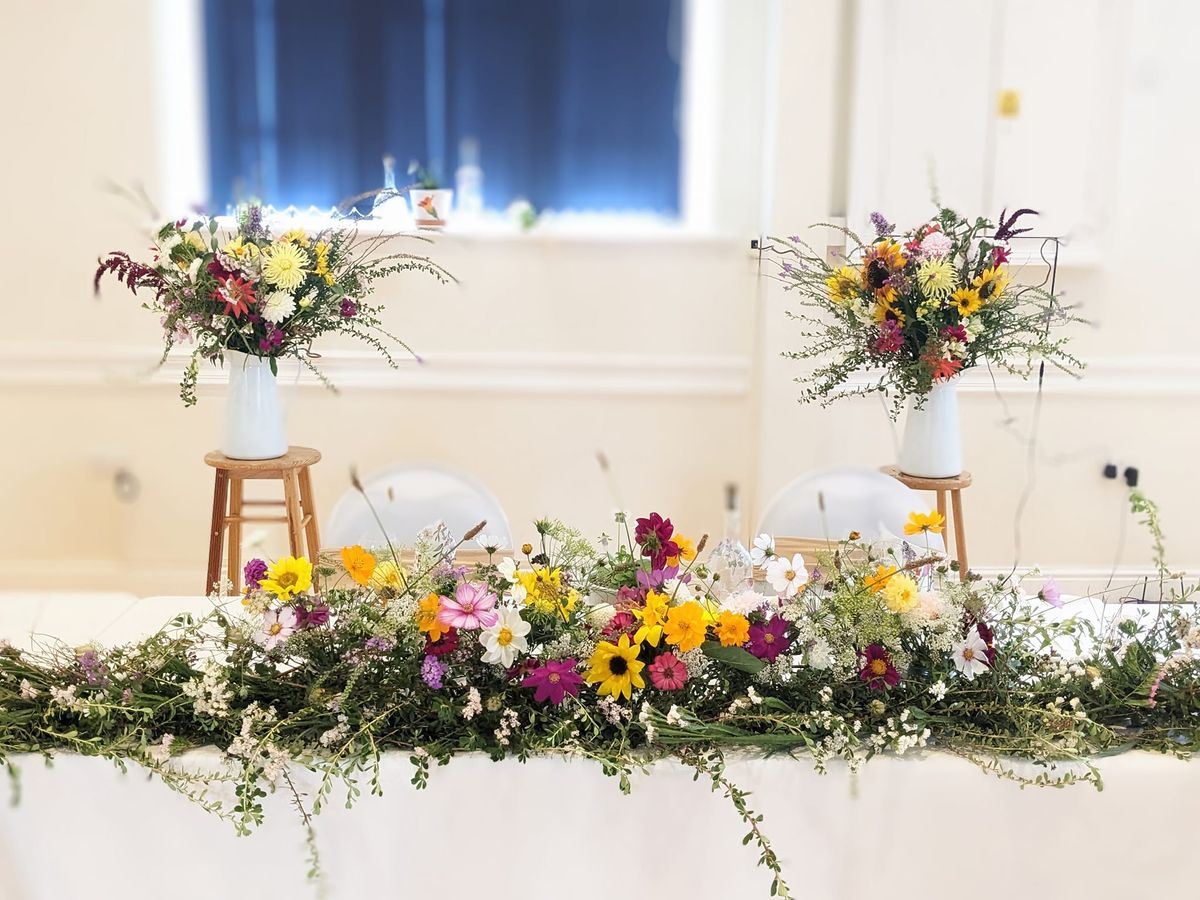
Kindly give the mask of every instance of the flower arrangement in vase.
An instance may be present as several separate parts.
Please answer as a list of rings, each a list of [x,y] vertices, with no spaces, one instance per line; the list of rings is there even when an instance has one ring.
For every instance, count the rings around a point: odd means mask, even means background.
[[[426,168],[414,159],[408,167],[408,175],[414,179],[408,190],[412,212],[416,225],[421,228],[440,228],[444,226],[453,202],[453,190],[441,188],[440,183],[432,168]]]
[[[840,397],[880,392],[891,396],[893,418],[907,402],[909,410],[899,468],[911,475],[949,478],[962,472],[956,393],[956,376],[977,364],[990,364],[1027,378],[1038,359],[1076,375],[1084,365],[1066,350],[1067,337],[1052,335],[1052,327],[1082,321],[1044,287],[1013,284],[1009,264],[1012,239],[1030,230],[1015,225],[1033,210],[1021,209],[1009,216],[1002,212],[998,225],[984,218],[969,219],[942,207],[933,218],[899,235],[879,212],[871,216],[876,235],[869,244],[847,229],[841,229],[853,245],[840,265],[832,265],[798,237],[771,240],[771,247],[781,258],[779,278],[802,297],[803,310],[789,314],[806,325],[807,346],[786,355],[818,363],[806,379],[802,401],[827,404]],[[847,384],[857,374],[867,376],[866,384]]]
[[[160,314],[165,340],[160,366],[178,344],[193,348],[180,385],[184,404],[194,405],[200,361],[229,364],[230,389],[223,453],[238,459],[274,458],[286,452],[287,444],[276,386],[279,358],[295,357],[329,387],[330,383],[313,363],[312,342],[329,333],[340,333],[366,342],[396,368],[389,342],[411,352],[405,343],[382,327],[382,307],[367,299],[380,278],[403,271],[420,271],[448,284],[454,277],[426,256],[392,250],[392,235],[360,235],[356,230],[331,228],[312,234],[298,227],[274,237],[258,205],[243,207],[233,221],[206,217],[171,221],[157,231],[152,260],[143,264],[121,250],[102,257],[94,279],[97,293],[103,276],[113,274],[132,291],[153,294],[144,307]]]

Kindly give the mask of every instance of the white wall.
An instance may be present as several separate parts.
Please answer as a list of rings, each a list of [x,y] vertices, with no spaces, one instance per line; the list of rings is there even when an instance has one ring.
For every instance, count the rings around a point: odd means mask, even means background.
[[[329,372],[346,386],[340,397],[304,384],[287,390],[293,441],[319,447],[326,456],[315,472],[319,505],[327,513],[355,463],[365,472],[398,460],[434,460],[460,467],[485,480],[501,498],[518,533],[534,515],[555,514],[595,532],[605,526],[612,503],[593,457],[602,448],[612,460],[626,507],[668,512],[690,533],[719,529],[721,485],[737,481],[757,507],[792,476],[835,460],[880,465],[892,459],[892,433],[877,404],[851,403],[826,411],[796,405],[795,366],[777,355],[797,340],[783,315],[784,299],[758,272],[746,245],[755,228],[786,235],[835,211],[839,173],[846,169],[835,136],[846,17],[836,3],[756,0],[743,6],[720,66],[720,149],[713,154],[725,233],[688,239],[442,238],[432,252],[464,282],[453,290],[402,277],[385,288],[391,326],[430,358],[430,366],[393,375],[330,344]],[[100,189],[105,179],[166,193],[156,130],[163,119],[155,91],[154,20],[147,0],[75,5],[65,17],[32,5],[8,16],[0,76],[9,86],[10,135],[1,150],[9,212],[0,223],[0,245],[20,273],[3,296],[5,330],[0,335],[0,420],[10,424],[0,457],[5,476],[0,521],[0,566],[10,587],[117,587],[144,593],[195,590],[205,552],[211,477],[200,458],[216,442],[221,412],[220,388],[206,388],[196,410],[181,409],[169,374],[137,381],[129,375],[158,352],[157,323],[111,282],[98,302],[89,293],[94,258],[104,250],[145,244],[144,222],[133,208]],[[1106,458],[1141,466],[1146,490],[1161,501],[1175,558],[1187,564],[1200,531],[1189,516],[1197,496],[1189,471],[1199,377],[1188,335],[1196,333],[1186,261],[1158,261],[1166,235],[1153,217],[1169,205],[1189,209],[1172,187],[1191,174],[1183,135],[1125,151],[1116,178],[1113,248],[1102,264],[1063,272],[1070,298],[1084,300],[1099,326],[1079,341],[1086,354],[1105,361],[1080,389],[1052,388],[1045,397],[1037,485],[1023,522],[1024,560],[1075,573],[1107,570],[1117,548],[1120,490],[1096,474]],[[963,395],[967,455],[978,482],[966,499],[973,563],[994,568],[1012,563],[1015,500],[1026,483],[1024,447],[1010,432],[1028,426],[1031,396],[1004,387],[1002,402],[987,390]],[[117,467],[134,472],[143,489],[134,503],[119,502],[110,485]],[[1132,534],[1122,561],[1131,568],[1146,562],[1145,540]],[[1182,103],[1191,87],[1162,74]],[[749,95],[737,78],[765,81]]]

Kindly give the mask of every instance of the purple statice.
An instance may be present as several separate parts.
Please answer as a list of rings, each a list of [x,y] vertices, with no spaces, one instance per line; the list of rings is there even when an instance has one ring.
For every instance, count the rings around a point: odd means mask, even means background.
[[[882,213],[875,211],[870,214],[870,220],[875,230],[877,237],[884,237],[892,233],[894,229],[893,223],[889,223]]]
[[[261,559],[257,558],[253,558],[246,563],[243,570],[243,576],[246,587],[255,590],[259,589],[261,580],[266,577],[268,570],[266,563]]]
[[[88,684],[92,686],[107,686],[109,682],[107,666],[100,660],[94,649],[89,648],[77,656],[77,663],[83,672]]]
[[[343,318],[352,318],[358,314],[358,306],[351,298],[343,298],[341,302],[340,313]]]
[[[436,656],[426,655],[421,668],[421,676],[426,685],[432,689],[437,690],[441,689],[443,685],[442,679],[449,667]]]

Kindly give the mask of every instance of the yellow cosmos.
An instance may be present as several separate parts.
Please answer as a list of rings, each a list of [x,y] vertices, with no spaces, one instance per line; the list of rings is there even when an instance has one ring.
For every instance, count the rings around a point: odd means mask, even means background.
[[[715,629],[715,634],[722,646],[741,646],[749,640],[749,621],[744,615],[727,610],[720,613]]]
[[[308,255],[303,249],[289,242],[279,240],[263,251],[263,277],[268,283],[288,292],[293,292],[302,284],[307,274],[309,259]]]
[[[666,558],[668,566],[678,566],[681,560],[688,563],[696,557],[696,553],[695,542],[681,534],[677,533],[670,538],[678,545],[680,551],[678,555]]]
[[[395,591],[403,590],[407,583],[407,572],[392,560],[385,560],[377,564],[370,579],[370,585],[376,589],[389,589]]]
[[[312,585],[312,564],[304,557],[284,557],[271,565],[265,578],[260,581],[260,588],[274,595],[281,601],[288,601],[295,595],[308,590]]]
[[[668,613],[668,596],[654,591],[648,591],[643,609],[633,609],[633,614],[642,623],[634,635],[634,640],[639,643],[645,642],[654,647],[658,646],[663,634],[663,629]]]
[[[432,592],[419,601],[416,616],[419,631],[428,635],[430,641],[437,642],[448,632],[450,627],[439,622],[437,618],[441,602],[441,597]]]
[[[307,248],[311,244],[305,229],[297,228],[288,231],[280,237],[280,241],[285,242],[291,242]]]
[[[884,589],[890,578],[896,574],[898,570],[895,566],[881,564],[878,565],[874,574],[866,577],[863,584],[873,593],[878,593]]]
[[[586,676],[587,683],[598,684],[598,694],[630,699],[633,688],[644,688],[645,682],[641,675],[645,663],[637,659],[641,645],[630,643],[628,635],[622,635],[618,644],[605,641],[599,643],[589,661],[589,670]]]
[[[932,511],[926,514],[913,511],[904,526],[905,535],[913,535],[930,532],[941,534],[944,529],[945,518],[938,511]]]
[[[972,286],[976,291],[982,303],[990,303],[999,298],[1009,283],[1009,276],[1007,270],[999,266],[993,266],[986,269],[972,281]]]
[[[698,602],[691,601],[670,609],[664,627],[667,643],[677,647],[682,653],[700,647],[706,636],[705,612]]]
[[[964,318],[973,314],[983,305],[979,293],[975,288],[963,288],[956,289],[951,297],[951,302],[957,309],[960,316]]]
[[[354,582],[364,587],[368,585],[376,568],[376,558],[359,545],[342,548],[340,555],[344,567]]]
[[[833,271],[832,275],[826,279],[826,286],[828,290],[830,299],[835,305],[843,306],[853,301],[862,289],[862,276],[859,270],[849,266],[841,266]]]
[[[906,574],[896,574],[889,578],[883,591],[885,604],[892,612],[903,613],[913,609],[918,603],[918,587],[914,579]]]

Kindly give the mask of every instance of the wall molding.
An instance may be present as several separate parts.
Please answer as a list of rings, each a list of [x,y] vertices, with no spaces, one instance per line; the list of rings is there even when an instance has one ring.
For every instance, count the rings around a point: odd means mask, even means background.
[[[373,350],[346,349],[325,352],[317,363],[335,384],[345,388],[442,392],[571,395],[745,397],[751,394],[752,360],[741,354],[688,354],[529,352],[514,350],[465,351],[430,353],[422,364],[405,358],[394,371]],[[0,388],[11,387],[160,387],[176,385],[188,354],[174,351],[164,366],[157,369],[154,348],[86,343],[0,343]],[[1200,359],[1187,356],[1128,356],[1094,358],[1081,379],[1047,370],[1045,392],[1085,397],[1163,397],[1200,396]],[[1009,395],[1034,394],[1037,390],[1036,376],[1028,381],[1002,371],[977,368],[961,375],[959,391],[964,396],[999,393]],[[320,389],[315,375],[289,359],[281,367],[281,384]],[[226,379],[222,370],[204,365],[200,375],[200,391],[219,394]],[[874,383],[866,373],[850,382],[857,387]]]

